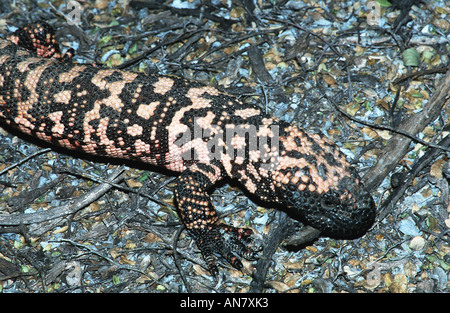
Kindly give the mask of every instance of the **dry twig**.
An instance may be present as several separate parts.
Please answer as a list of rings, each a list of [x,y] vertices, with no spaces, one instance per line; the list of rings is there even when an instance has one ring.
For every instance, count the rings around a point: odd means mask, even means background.
[[[95,201],[111,189],[114,187],[107,182],[105,182],[93,188],[87,193],[80,197],[70,204],[55,207],[45,211],[26,214],[14,214],[8,215],[4,214],[0,215],[0,226],[5,226],[24,225],[43,222],[76,213],[79,210],[85,207],[94,201]],[[120,166],[113,170],[113,171],[109,178],[112,183],[117,183],[123,179],[124,166]]]

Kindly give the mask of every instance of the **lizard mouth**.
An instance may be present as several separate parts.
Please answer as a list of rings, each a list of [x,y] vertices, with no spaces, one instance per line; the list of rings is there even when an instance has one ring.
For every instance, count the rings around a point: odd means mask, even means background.
[[[374,203],[371,197],[368,197],[367,200],[361,201],[357,203],[357,207],[346,210],[346,206],[342,204],[337,206],[330,205],[330,203],[326,203],[329,205],[321,205],[320,209],[315,213],[305,215],[306,222],[313,227],[321,231],[323,235],[339,239],[352,239],[360,237],[366,233],[372,226],[375,220],[375,208]]]
[[[288,212],[292,218],[296,219],[321,231],[322,235],[338,239],[354,239],[362,236],[370,229],[374,222],[376,214],[375,205],[372,198],[368,193],[360,192],[358,197],[350,199],[342,200],[333,193],[320,195],[312,193],[302,193],[294,192],[286,201]]]

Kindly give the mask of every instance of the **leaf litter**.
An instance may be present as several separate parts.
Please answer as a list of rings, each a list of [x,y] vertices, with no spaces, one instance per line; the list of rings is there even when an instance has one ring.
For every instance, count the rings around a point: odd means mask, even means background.
[[[311,0],[257,1],[255,7],[244,7],[241,2],[215,0],[200,10],[200,1],[165,1],[164,2],[116,1],[81,2],[82,16],[80,28],[67,27],[67,11],[64,1],[36,1],[4,5],[6,14],[0,16],[0,29],[4,33],[30,20],[45,19],[60,29],[58,34],[64,48],[77,46],[76,61],[93,62],[151,73],[173,74],[220,86],[248,101],[254,101],[276,116],[328,136],[339,144],[348,157],[355,162],[362,175],[376,163],[385,144],[393,136],[391,131],[363,125],[359,122],[396,127],[401,121],[419,112],[430,99],[449,65],[450,38],[449,7],[446,1],[417,2],[406,10],[400,1],[375,1],[380,7],[376,25],[367,23],[374,12],[368,9],[368,1],[315,1]],[[246,292],[253,290],[251,273],[255,263],[245,262],[244,272],[238,271],[223,263],[220,285],[210,277],[195,245],[185,232],[178,232],[180,225],[172,197],[173,178],[138,167],[126,166],[123,180],[97,200],[75,214],[25,226],[0,227],[0,291],[5,292]],[[441,153],[418,173],[394,207],[364,237],[351,241],[320,238],[294,249],[277,248],[266,276],[264,292],[449,292],[450,248],[449,154]],[[43,212],[54,207],[67,205],[107,179],[117,164],[108,164],[48,151],[19,164],[25,157],[38,153],[41,148],[2,130],[0,134],[2,183],[0,214]],[[225,185],[212,192],[213,201],[227,223],[251,228],[264,237],[279,226],[279,212],[253,204],[239,189]],[[372,193],[379,205],[402,183],[401,179],[427,151],[426,145],[414,144],[395,169]],[[450,107],[446,106],[435,120],[417,135],[426,142],[438,142],[449,133]],[[256,70],[250,66],[249,48],[255,45],[260,49],[269,80],[263,81]],[[340,114],[329,99],[334,101],[349,117]],[[288,102],[273,91],[280,87]],[[177,241],[177,258],[173,251],[175,237]],[[33,189],[42,191],[38,196],[32,194]],[[31,12],[22,15],[13,12]]]

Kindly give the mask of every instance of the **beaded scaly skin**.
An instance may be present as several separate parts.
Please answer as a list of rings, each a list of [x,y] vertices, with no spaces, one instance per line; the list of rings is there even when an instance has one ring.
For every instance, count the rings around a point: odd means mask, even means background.
[[[213,87],[171,76],[153,75],[73,63],[67,55],[62,56],[50,26],[44,23],[35,23],[16,31],[8,40],[0,39],[0,120],[25,133],[55,145],[95,155],[143,162],[181,173],[174,191],[181,220],[195,240],[212,274],[217,275],[217,255],[221,256],[238,269],[242,268],[241,257],[254,259],[258,250],[252,245],[251,230],[221,224],[208,192],[219,180],[228,177],[239,182],[246,190],[264,202],[282,207],[305,223],[321,230],[324,235],[342,238],[354,238],[362,235],[374,224],[375,208],[372,198],[361,183],[357,173],[332,141],[318,134],[311,133],[265,114],[259,109]]]

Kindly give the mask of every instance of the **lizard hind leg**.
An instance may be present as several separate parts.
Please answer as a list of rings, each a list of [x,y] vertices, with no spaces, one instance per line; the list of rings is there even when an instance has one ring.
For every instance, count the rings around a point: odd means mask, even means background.
[[[209,270],[214,276],[218,275],[217,261],[219,257],[223,258],[234,267],[238,269],[242,268],[241,258],[254,259],[258,251],[253,242],[251,229],[238,228],[220,223],[216,210],[212,204],[207,190],[217,181],[220,176],[213,166],[196,164],[184,171],[179,178],[175,191],[175,195],[182,221],[194,239],[203,257],[207,264]]]

